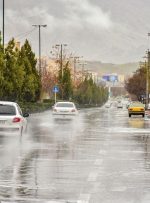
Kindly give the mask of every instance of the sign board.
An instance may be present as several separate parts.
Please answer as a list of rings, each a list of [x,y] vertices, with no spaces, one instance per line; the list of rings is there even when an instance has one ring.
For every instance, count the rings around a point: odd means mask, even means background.
[[[59,90],[58,86],[54,86],[53,89],[53,93],[58,93],[59,91]]]

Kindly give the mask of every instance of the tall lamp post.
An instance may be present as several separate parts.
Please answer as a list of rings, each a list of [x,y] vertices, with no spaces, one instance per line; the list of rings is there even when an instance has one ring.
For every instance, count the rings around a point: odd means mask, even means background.
[[[143,58],[147,58],[147,61],[145,61],[146,73],[146,108],[148,108],[149,102],[149,79],[150,65],[150,56],[149,45],[149,41],[150,33],[148,33],[148,48],[147,53],[146,51],[147,56]]]
[[[39,71],[40,77],[42,73],[41,66],[41,27],[47,27],[47,25],[43,24],[45,25],[38,24],[34,25],[31,25],[38,28],[39,30]]]
[[[5,4],[4,0],[3,1],[3,49],[4,47],[4,42],[5,36],[4,38],[5,32]]]
[[[150,65],[150,52],[148,48],[147,55],[147,106],[148,108],[149,100],[149,79]]]

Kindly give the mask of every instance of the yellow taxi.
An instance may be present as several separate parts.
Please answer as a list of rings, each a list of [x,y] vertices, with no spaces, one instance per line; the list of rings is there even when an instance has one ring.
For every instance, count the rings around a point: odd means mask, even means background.
[[[129,117],[131,117],[131,115],[142,115],[144,118],[145,114],[145,105],[139,102],[133,102],[129,105],[128,110]]]

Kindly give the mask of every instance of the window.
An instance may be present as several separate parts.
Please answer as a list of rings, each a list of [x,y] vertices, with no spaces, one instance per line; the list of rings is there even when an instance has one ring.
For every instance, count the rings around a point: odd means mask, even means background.
[[[75,106],[71,103],[58,103],[57,102],[56,107],[62,107],[73,108]]]
[[[6,105],[0,104],[0,115],[16,115],[16,110],[14,106],[10,105]]]

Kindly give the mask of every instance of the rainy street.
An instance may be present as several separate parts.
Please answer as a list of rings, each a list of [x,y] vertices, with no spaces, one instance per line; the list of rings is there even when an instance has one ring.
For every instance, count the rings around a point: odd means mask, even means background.
[[[150,128],[150,121],[146,120],[139,116],[128,117],[128,113],[126,108],[118,109],[114,106],[110,108],[101,108],[81,109],[78,116],[72,120],[54,120],[51,111],[31,115],[28,119],[28,129],[27,134],[23,135],[22,138],[12,134],[0,135],[0,197],[1,203],[11,202],[44,203],[150,203],[150,142],[149,138]]]

